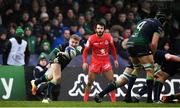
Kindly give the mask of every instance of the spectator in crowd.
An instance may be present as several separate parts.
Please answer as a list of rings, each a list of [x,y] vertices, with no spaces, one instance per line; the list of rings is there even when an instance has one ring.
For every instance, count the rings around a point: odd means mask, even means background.
[[[63,18],[64,18],[62,13],[61,12],[59,13],[58,14],[55,18],[58,20],[59,24],[59,28],[62,29],[64,27]]]
[[[52,40],[52,41],[56,39],[57,37],[61,36],[61,32],[62,32],[60,28],[60,25],[58,20],[54,18],[52,21],[51,28],[51,35],[50,33]]]
[[[147,18],[152,17],[151,14],[151,4],[147,1],[145,1],[141,3],[141,8],[139,13],[142,19],[143,19]]]
[[[35,54],[36,44],[36,37],[32,34],[32,30],[33,31],[31,26],[27,27],[26,27],[24,31],[24,39],[27,41],[28,47],[30,54]]]
[[[43,43],[42,41],[41,48],[40,52],[44,52],[45,54],[49,54],[51,51],[51,47],[49,42],[48,41],[44,41]]]
[[[85,33],[82,38],[80,42],[80,45],[84,48],[87,41],[91,35],[92,34]]]
[[[4,29],[5,30],[1,30],[0,33],[0,44],[1,42],[0,47],[0,53],[2,56],[2,58],[5,57],[5,49],[4,49],[8,41],[7,35],[7,31]],[[3,63],[4,65],[6,61],[3,61]]]
[[[77,17],[80,13],[79,10],[80,12],[79,8],[80,10],[79,6],[80,7],[78,2],[74,2],[73,4],[73,8],[74,12],[76,15]]]
[[[10,8],[6,10],[4,15],[2,16],[3,20],[4,22],[5,20],[4,24],[10,25],[8,24],[13,23],[19,24],[21,19],[22,13],[21,3],[20,2],[16,2],[13,4],[13,8]]]
[[[49,23],[49,17],[48,13],[47,13],[44,12],[40,14],[40,22],[42,26],[43,26],[48,23]]]
[[[32,3],[32,7],[31,16],[33,16],[37,18],[39,18],[40,14],[40,6],[38,1],[37,0],[33,0]]]
[[[134,20],[136,23],[140,21],[141,19],[141,18],[138,12],[139,10],[138,4],[134,3],[131,5],[131,7],[130,11],[133,12],[134,16]]]
[[[20,24],[23,28],[24,29],[29,26],[30,16],[28,12],[26,10],[25,13],[24,11],[22,15],[22,19],[20,23]]]
[[[80,38],[81,36],[81,32],[80,34],[78,23],[76,22],[72,22],[70,25],[70,32],[71,34],[75,34],[79,36]]]
[[[74,23],[75,21],[76,23],[76,15],[74,13],[73,9],[69,8],[71,9],[65,10],[67,11],[66,18],[64,20],[64,25],[70,27],[68,26],[72,26],[70,25]]]
[[[48,10],[46,4],[42,2],[40,3],[42,3],[40,9],[41,15],[43,13],[47,13],[48,15]],[[41,16],[40,15],[40,17],[41,17]]]
[[[34,79],[37,79],[44,75],[48,68],[47,64],[48,66],[48,55],[42,52],[39,56],[37,65],[36,66],[33,71],[33,75]]]
[[[127,14],[127,24],[126,28],[129,27],[129,29],[132,25],[132,24],[136,23],[135,24],[137,23],[135,19],[134,14],[132,11],[129,11]]]
[[[56,48],[58,45],[62,45],[63,44],[68,43],[68,42],[70,38],[70,30],[68,28],[64,28],[63,33],[61,36],[57,37],[56,38],[53,42],[52,44],[52,48]]]
[[[108,13],[105,13],[104,18],[106,22],[107,28],[110,29],[111,28],[113,24],[112,19],[112,15],[109,11]]]
[[[16,36],[9,39],[9,40],[6,47],[5,48],[5,56],[4,58],[6,62],[5,64],[9,65],[13,65],[18,66],[28,65],[29,57],[30,54],[29,53],[27,42],[23,39],[24,34],[24,30],[20,27],[19,26],[16,30]]]
[[[122,34],[122,38],[125,39],[129,38],[131,35],[131,29],[129,28],[125,28]]]
[[[116,9],[116,13],[119,13],[124,11],[123,7],[124,9],[124,5],[123,1],[119,0],[117,0],[114,5],[115,5]]]
[[[99,15],[101,15],[101,17],[105,15],[105,14],[110,12],[110,9],[112,4],[112,0],[104,0],[104,3],[102,3],[98,10],[99,11]]]
[[[53,7],[53,10],[51,14],[50,12],[50,19],[53,20],[61,11],[59,6],[57,5]]]
[[[123,27],[124,28],[128,27],[127,26],[127,24],[126,20],[127,16],[126,13],[122,12],[118,14],[117,20],[114,25],[119,25]]]
[[[17,25],[14,23],[10,23],[12,24],[9,24],[7,31],[7,37],[10,38],[15,37],[16,33],[16,31]]]
[[[85,31],[85,32],[89,33],[93,32],[92,31],[90,27],[87,23],[84,15],[80,14],[78,18],[78,24],[79,28],[83,28]],[[82,36],[82,33],[81,34]]]

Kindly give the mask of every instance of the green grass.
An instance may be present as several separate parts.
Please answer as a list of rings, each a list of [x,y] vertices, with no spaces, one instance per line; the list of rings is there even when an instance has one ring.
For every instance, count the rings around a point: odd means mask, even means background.
[[[88,102],[86,103],[78,101],[60,101],[52,102],[48,104],[44,104],[40,102],[42,101],[2,101],[1,99],[0,103],[0,107],[139,107],[137,108],[142,107],[180,107],[180,103],[173,103],[169,104],[171,103],[166,104],[146,103],[140,102],[142,103],[132,103],[118,102],[114,103],[108,102],[97,103],[93,102]]]

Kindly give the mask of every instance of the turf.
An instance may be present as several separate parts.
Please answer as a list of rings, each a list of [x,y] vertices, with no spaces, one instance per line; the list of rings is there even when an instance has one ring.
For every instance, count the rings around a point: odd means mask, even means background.
[[[0,107],[139,107],[137,108],[142,107],[180,107],[180,103],[171,103],[165,104],[149,103],[142,103],[144,102],[138,103],[130,103],[118,102],[114,103],[108,102],[97,103],[93,102],[88,102],[86,103],[78,101],[60,101],[52,102],[48,104],[44,104],[40,102],[42,101],[0,101]]]

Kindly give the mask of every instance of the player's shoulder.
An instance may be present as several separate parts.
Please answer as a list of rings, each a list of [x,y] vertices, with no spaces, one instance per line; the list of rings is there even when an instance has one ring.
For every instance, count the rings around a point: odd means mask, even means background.
[[[89,37],[91,38],[95,38],[96,36],[96,34],[93,34]]]
[[[92,34],[89,38],[89,42],[90,41],[96,40],[97,37],[96,34]]]
[[[158,19],[154,18],[148,18],[143,20],[147,21],[149,23],[156,24],[160,25],[160,21]]]
[[[110,40],[111,40],[112,37],[110,33],[104,33],[104,38]]]
[[[109,37],[111,37],[111,34],[109,33],[104,33],[104,36]]]

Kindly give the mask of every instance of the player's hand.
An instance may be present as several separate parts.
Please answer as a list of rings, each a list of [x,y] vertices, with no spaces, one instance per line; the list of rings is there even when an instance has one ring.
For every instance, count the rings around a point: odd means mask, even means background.
[[[65,52],[59,52],[58,51],[57,56],[64,55],[65,55]]]
[[[119,66],[119,64],[117,60],[116,61],[115,59],[114,64],[117,69]]]
[[[46,67],[46,68],[50,68],[50,63],[48,63]]]
[[[88,69],[88,63],[83,63],[82,67],[83,69],[83,71],[87,71]]]

